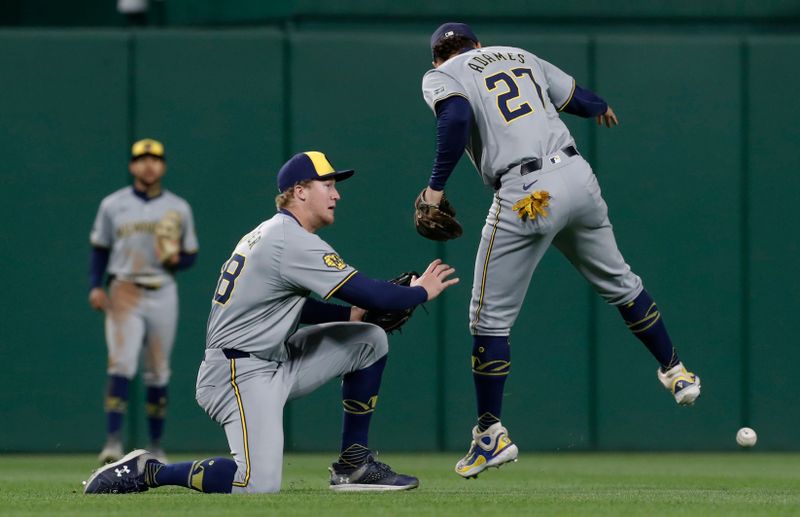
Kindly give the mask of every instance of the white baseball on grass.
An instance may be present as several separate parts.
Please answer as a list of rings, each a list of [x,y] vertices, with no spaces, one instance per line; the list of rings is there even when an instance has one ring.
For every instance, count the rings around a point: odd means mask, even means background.
[[[757,435],[755,431],[751,428],[747,427],[743,427],[738,430],[736,436],[736,441],[740,447],[751,447],[755,445],[757,441]]]

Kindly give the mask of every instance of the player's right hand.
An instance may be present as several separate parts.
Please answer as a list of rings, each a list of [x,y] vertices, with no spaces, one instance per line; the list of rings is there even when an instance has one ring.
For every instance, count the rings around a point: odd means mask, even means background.
[[[104,289],[100,287],[97,287],[90,290],[89,297],[89,303],[92,308],[99,311],[104,311],[108,308],[109,304],[109,300],[107,295]]]
[[[446,264],[442,263],[441,259],[435,259],[427,268],[421,276],[412,278],[410,287],[421,286],[427,291],[429,301],[435,298],[448,287],[459,282],[459,278],[446,278],[455,272],[454,268]]]
[[[438,206],[441,202],[442,196],[443,198],[444,191],[438,191],[434,190],[429,187],[427,187],[423,196],[425,202]]]
[[[355,306],[351,306],[349,321],[356,322],[363,321],[365,315],[367,311],[365,309]]]

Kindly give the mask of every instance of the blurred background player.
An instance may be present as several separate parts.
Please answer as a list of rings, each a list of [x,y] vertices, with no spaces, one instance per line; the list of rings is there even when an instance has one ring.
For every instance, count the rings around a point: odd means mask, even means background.
[[[86,483],[84,493],[115,493],[138,492],[165,485],[178,485],[204,492],[240,493],[244,492],[271,493],[280,491],[283,461],[283,412],[286,401],[307,395],[336,376],[342,378],[343,423],[340,456],[330,467],[330,489],[338,491],[374,491],[415,489],[419,484],[416,477],[396,473],[387,465],[376,460],[368,445],[368,432],[388,354],[388,340],[383,328],[363,321],[365,309],[390,311],[411,307],[433,299],[459,279],[449,277],[455,270],[437,259],[408,287],[368,278],[349,265],[315,232],[334,223],[336,204],[341,199],[335,184],[353,176],[354,170],[335,170],[322,152],[312,151],[295,155],[278,171],[277,213],[243,236],[222,268],[208,321],[205,357],[198,374],[196,395],[198,403],[225,431],[234,460],[220,457],[165,466],[146,450],[134,451],[118,462],[97,470]],[[326,301],[334,296],[350,305],[339,305],[309,298],[313,291]]]
[[[185,200],[162,188],[161,182],[166,170],[164,147],[160,141],[145,139],[135,142],[132,147],[129,170],[133,178],[133,185],[116,191],[102,200],[91,233],[90,284],[89,303],[92,308],[105,312],[105,333],[108,351],[108,382],[105,404],[107,419],[107,440],[98,458],[103,463],[118,461],[124,455],[122,431],[124,417],[126,413],[130,382],[137,372],[140,352],[144,351],[144,373],[150,449],[157,457],[164,458],[161,442],[167,405],[167,387],[170,376],[170,357],[174,342],[178,315],[178,296],[174,276],[176,271],[188,268],[195,262],[198,246],[191,209]],[[103,286],[104,274],[108,272],[108,294]]]
[[[558,114],[562,111],[583,117],[594,117],[609,128],[618,123],[615,113],[602,98],[578,85],[570,75],[522,48],[500,46],[483,47],[469,26],[461,23],[444,23],[430,37],[434,68],[424,75],[422,87],[425,100],[437,116],[437,146],[435,164],[423,199],[434,205],[441,201],[446,181],[465,150],[487,186],[496,193],[484,226],[476,258],[469,317],[473,338],[472,369],[477,398],[477,421],[470,450],[456,465],[457,474],[470,478],[489,468],[517,459],[518,450],[500,421],[504,382],[511,368],[509,334],[518,315],[535,268],[552,242],[606,301],[617,307],[629,329],[643,342],[660,365],[656,376],[680,405],[692,404],[700,393],[700,378],[685,369],[674,349],[657,306],[619,252],[597,180]]]

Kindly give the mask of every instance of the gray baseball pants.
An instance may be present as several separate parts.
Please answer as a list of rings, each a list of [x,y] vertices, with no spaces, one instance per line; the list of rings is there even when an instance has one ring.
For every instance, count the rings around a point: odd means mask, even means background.
[[[196,401],[210,416],[224,428],[232,454],[238,466],[232,493],[255,493],[278,492],[281,486],[284,441],[283,426],[283,408],[287,401],[304,396],[333,378],[368,367],[388,353],[388,342],[385,332],[375,325],[357,322],[319,324],[302,328],[287,340],[289,359],[282,362],[267,360],[255,357],[228,359],[222,349],[207,349],[199,370],[196,389]]]
[[[108,363],[107,374],[118,375],[131,379],[136,375],[139,363],[139,358],[144,346],[144,368],[143,381],[146,386],[164,387],[168,384],[170,377],[170,358],[175,339],[178,315],[178,296],[176,283],[171,282],[157,289],[146,289],[131,282],[114,279],[109,286],[110,307],[106,311],[105,330],[108,353]]]
[[[642,280],[632,272],[619,250],[608,215],[608,208],[602,197],[598,182],[589,164],[579,155],[569,157],[560,152],[544,158],[541,170],[521,175],[519,165],[504,175],[486,219],[476,259],[470,310],[470,330],[473,335],[507,336],[517,319],[534,271],[544,254],[552,243],[609,304],[620,305],[633,300],[642,290]],[[547,191],[552,195],[547,216],[538,216],[533,220],[522,218],[511,207],[534,191]]]

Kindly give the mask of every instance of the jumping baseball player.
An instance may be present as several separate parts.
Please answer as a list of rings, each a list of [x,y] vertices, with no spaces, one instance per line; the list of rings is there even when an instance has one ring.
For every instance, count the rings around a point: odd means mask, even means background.
[[[412,307],[438,296],[446,288],[459,280],[450,276],[455,270],[435,259],[420,277],[413,276],[408,287],[370,279],[346,263],[333,248],[315,234],[318,229],[333,224],[336,205],[340,198],[336,185],[353,175],[354,170],[335,170],[323,153],[313,151],[296,154],[278,171],[277,213],[242,238],[221,270],[208,322],[205,358],[198,373],[196,397],[200,406],[223,427],[234,459],[216,458],[165,466],[146,450],[134,451],[121,460],[97,471],[86,483],[85,493],[111,493],[138,492],[162,485],[178,485],[204,492],[278,492],[281,484],[283,449],[283,409],[286,401],[306,395],[334,377],[342,377],[343,428],[340,456],[331,466],[330,488],[337,491],[402,490],[418,487],[417,478],[396,473],[387,465],[376,460],[368,445],[368,430],[388,352],[387,335],[381,327],[362,322],[365,310],[392,311]],[[309,298],[313,291],[324,301],[336,296],[350,305],[344,306]]]
[[[472,370],[477,396],[477,426],[473,429],[471,449],[456,465],[455,472],[467,478],[517,458],[518,451],[500,420],[504,384],[511,367],[509,337],[535,268],[552,242],[606,301],[617,307],[629,329],[642,341],[660,365],[656,376],[680,405],[692,404],[700,394],[700,378],[684,368],[674,349],[657,306],[623,258],[617,246],[597,180],[559,116],[562,111],[583,117],[596,117],[598,123],[611,127],[618,123],[616,115],[603,99],[577,84],[573,78],[555,66],[524,49],[504,46],[483,47],[469,26],[461,23],[444,23],[430,37],[434,68],[425,74],[421,86],[425,100],[437,117],[437,151],[429,184],[417,200],[418,227],[425,236],[442,240],[460,235],[458,223],[423,227],[430,215],[447,218],[452,210],[443,198],[444,185],[465,149],[486,186],[494,190],[494,199],[487,216],[476,258],[469,317],[473,337]],[[437,229],[452,227],[451,234],[437,235]]]
[[[178,297],[174,276],[176,271],[188,268],[195,262],[198,246],[191,209],[185,200],[162,188],[161,181],[166,170],[164,146],[156,140],[146,139],[133,143],[129,168],[134,184],[114,192],[101,202],[91,233],[90,287],[89,302],[92,308],[105,312],[105,331],[108,350],[108,383],[105,405],[107,417],[107,441],[98,458],[102,463],[118,461],[123,455],[122,426],[127,407],[130,380],[136,375],[140,352],[144,352],[144,383],[147,388],[146,403],[151,451],[161,459],[165,456],[160,444],[167,406],[167,388],[170,376],[170,357],[175,337],[178,313]],[[102,285],[106,271],[108,275],[108,294]]]

